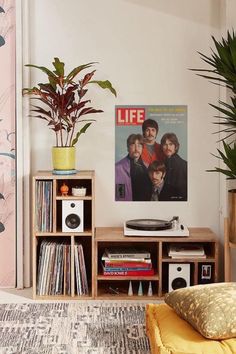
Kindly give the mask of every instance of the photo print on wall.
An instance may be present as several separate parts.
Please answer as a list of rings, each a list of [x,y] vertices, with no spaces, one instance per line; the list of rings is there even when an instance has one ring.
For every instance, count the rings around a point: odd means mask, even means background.
[[[137,106],[127,105],[127,106],[115,106],[115,201],[187,201],[187,187],[188,183],[187,172],[187,105],[151,105]]]

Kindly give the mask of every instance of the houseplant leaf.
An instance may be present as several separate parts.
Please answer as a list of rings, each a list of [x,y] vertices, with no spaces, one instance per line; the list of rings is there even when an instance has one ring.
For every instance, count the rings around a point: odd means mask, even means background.
[[[81,134],[85,133],[88,128],[92,123],[91,122],[86,124],[85,124],[81,130],[77,132],[75,137],[72,142],[72,146],[73,146],[77,143],[79,138]]]
[[[56,57],[55,59],[54,57],[53,67],[54,65],[55,69],[54,73],[59,77],[64,77],[64,68],[65,64],[59,60],[60,59]]]
[[[90,81],[90,83],[94,83],[101,87],[101,88],[110,90],[110,91],[113,95],[117,96],[116,90],[113,87],[110,81],[109,80],[101,81],[93,80],[95,81]]]
[[[65,81],[67,83],[72,81],[81,71],[90,67],[97,62],[92,62],[90,63],[84,64],[79,66],[75,68],[66,76]]]
[[[231,96],[231,103],[225,102],[221,100],[219,102],[219,106],[212,104],[209,105],[217,110],[220,114],[214,117],[219,119],[219,122],[213,122],[214,124],[218,124],[220,128],[217,133],[224,133],[224,137],[219,139],[223,144],[223,151],[217,148],[218,156],[214,155],[224,163],[228,169],[221,168],[217,167],[213,170],[207,170],[209,171],[220,172],[227,176],[227,178],[236,178],[236,148],[235,139],[229,143],[229,139],[236,135],[236,39],[235,32],[232,30],[232,36],[228,30],[226,39],[224,38],[220,41],[218,41],[212,36],[213,41],[215,46],[215,50],[212,50],[212,56],[207,56],[199,52],[200,57],[206,64],[210,65],[210,69],[193,69],[193,71],[200,72],[199,76],[224,86],[230,90]]]

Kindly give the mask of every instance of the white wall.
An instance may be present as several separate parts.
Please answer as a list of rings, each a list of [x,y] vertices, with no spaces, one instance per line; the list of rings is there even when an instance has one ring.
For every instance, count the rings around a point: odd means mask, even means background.
[[[212,124],[214,112],[209,106],[208,102],[217,102],[219,93],[217,88],[187,69],[203,67],[197,51],[210,54],[212,44],[211,35],[219,36],[219,0],[111,0],[67,0],[30,0],[30,63],[41,65],[50,66],[54,57],[58,56],[66,62],[68,70],[80,64],[92,61],[99,61],[97,78],[111,80],[118,92],[117,100],[107,93],[94,91],[94,106],[104,109],[105,113],[97,117],[97,121],[80,140],[77,150],[77,169],[94,169],[96,173],[96,226],[121,226],[124,220],[135,218],[168,218],[178,214],[190,226],[208,226],[218,233],[219,229],[219,175],[204,170],[214,167],[218,161],[209,154],[216,152],[216,136],[212,134],[215,128]],[[115,104],[120,105],[177,104],[188,104],[188,146],[189,198],[188,202],[175,203],[171,202],[154,203],[146,202],[114,202],[114,108]],[[32,145],[32,173],[39,169],[52,169],[50,148],[53,144],[53,136],[41,121],[32,121],[31,139]],[[31,71],[31,83],[35,84],[44,78],[39,72]]]

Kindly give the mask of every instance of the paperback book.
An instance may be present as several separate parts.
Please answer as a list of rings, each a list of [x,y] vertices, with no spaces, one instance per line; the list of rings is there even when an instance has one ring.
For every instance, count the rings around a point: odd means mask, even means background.
[[[147,270],[136,270],[130,271],[132,270],[126,271],[105,271],[104,269],[103,274],[105,276],[153,276],[154,274],[154,269],[151,269]]]
[[[128,259],[132,258],[139,259],[143,259],[148,258],[149,260],[151,256],[149,251],[139,249],[128,247],[130,248],[126,248],[120,247],[122,248],[115,247],[113,248],[106,248],[105,250],[105,254],[109,259],[113,259],[128,258]]]
[[[180,243],[182,244],[170,244],[168,248],[168,256],[174,258],[192,257],[199,258],[197,257],[204,258],[206,257],[205,252],[203,245],[199,244],[193,244],[187,243],[189,244],[184,244]]]

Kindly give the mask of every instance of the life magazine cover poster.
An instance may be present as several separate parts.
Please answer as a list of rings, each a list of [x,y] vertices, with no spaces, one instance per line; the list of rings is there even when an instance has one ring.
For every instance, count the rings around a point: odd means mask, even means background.
[[[132,106],[115,106],[115,201],[187,201],[187,187],[188,183],[187,170],[187,106],[183,105],[156,105]]]

